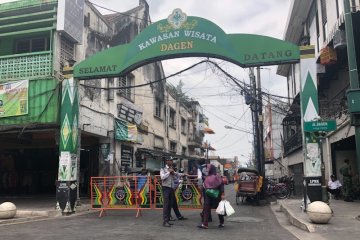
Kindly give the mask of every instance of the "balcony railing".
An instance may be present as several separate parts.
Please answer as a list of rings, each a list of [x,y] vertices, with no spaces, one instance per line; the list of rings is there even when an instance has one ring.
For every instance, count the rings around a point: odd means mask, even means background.
[[[10,80],[27,79],[32,79],[42,77],[47,77],[52,75],[52,58],[50,50],[45,52],[41,52],[21,54],[12,55],[0,56],[0,81]]]
[[[196,136],[189,136],[188,139],[188,145],[190,146],[197,147],[201,147],[203,139],[202,137]]]
[[[292,152],[296,150],[302,146],[302,135],[301,131],[299,131],[289,138],[284,144],[284,155],[286,156]]]

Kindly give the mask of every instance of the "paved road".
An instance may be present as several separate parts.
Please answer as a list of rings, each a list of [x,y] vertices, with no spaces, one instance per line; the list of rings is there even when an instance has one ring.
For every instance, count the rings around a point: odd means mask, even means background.
[[[142,216],[138,218],[135,217],[136,212],[132,210],[120,211],[115,210],[107,212],[106,216],[99,218],[97,213],[93,213],[28,222],[19,224],[0,225],[0,240],[16,240],[20,239],[41,240],[85,239],[88,240],[95,239],[99,240],[104,239],[171,239],[178,240],[194,239],[198,240],[225,239],[243,239],[254,240],[256,239],[269,240],[287,239],[285,240],[297,239],[289,232],[280,226],[269,205],[262,206],[242,205],[236,206],[234,202],[235,199],[232,185],[228,185],[226,193],[227,197],[231,202],[236,211],[235,214],[225,219],[225,228],[221,229],[217,229],[218,220],[214,212],[214,222],[209,224],[210,229],[204,230],[196,227],[199,223],[200,218],[199,216],[200,210],[184,210],[182,214],[190,219],[183,221],[176,221],[174,226],[170,228],[162,227],[162,211],[154,210],[143,211]]]

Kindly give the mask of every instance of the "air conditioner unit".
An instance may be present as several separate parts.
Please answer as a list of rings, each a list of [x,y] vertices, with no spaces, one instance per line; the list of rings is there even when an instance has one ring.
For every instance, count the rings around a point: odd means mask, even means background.
[[[333,43],[335,49],[338,48],[342,48],[346,47],[346,34],[344,30],[342,30],[338,29],[334,34]]]

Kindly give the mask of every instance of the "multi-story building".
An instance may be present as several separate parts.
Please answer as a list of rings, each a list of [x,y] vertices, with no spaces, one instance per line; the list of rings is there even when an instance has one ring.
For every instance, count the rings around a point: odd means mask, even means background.
[[[89,1],[25,0],[19,0],[0,4],[0,168],[0,194],[55,194],[55,182],[58,178],[59,154],[59,142],[69,138],[68,129],[60,127],[61,88],[65,73],[63,69],[66,65],[79,62],[98,52],[116,45],[128,43],[150,23],[149,6],[145,0],[139,0],[139,6],[126,12],[107,15],[102,15]],[[200,149],[204,134],[199,127],[200,123],[201,107],[199,103],[189,101],[185,103],[178,101],[175,94],[167,87],[165,80],[139,88],[133,86],[165,78],[161,62],[156,62],[139,68],[124,76],[104,79],[80,80],[79,85],[79,120],[78,129],[80,133],[79,155],[77,180],[80,184],[80,193],[89,195],[89,180],[91,176],[101,176],[125,174],[138,169],[147,168],[157,170],[162,166],[162,157],[171,155],[180,159],[188,159],[203,156]]]
[[[264,117],[263,124],[264,134],[264,138],[265,176],[277,179],[282,176],[288,174],[287,169],[282,163],[282,139],[283,129],[281,124],[284,116],[282,112],[283,107],[282,107],[280,101],[275,108],[270,102],[264,108]]]
[[[321,0],[296,0],[292,2],[286,30],[283,39],[299,45],[310,44],[315,46],[315,52],[317,63],[317,85],[319,104],[319,117],[324,120],[336,119],[337,129],[326,133],[322,144],[326,175],[327,180],[330,174],[335,174],[340,178],[339,170],[345,158],[349,159],[353,169],[359,169],[360,161],[356,158],[355,127],[351,124],[346,92],[350,87],[348,54],[345,34],[346,28],[344,12],[344,1],[340,0],[329,1]],[[299,64],[294,65],[283,65],[278,67],[277,73],[287,78],[288,94],[290,106],[287,116],[283,119],[284,133],[284,161],[289,167],[293,173],[297,177],[296,186],[300,189],[302,185],[302,177],[304,172],[301,128],[300,105],[300,75]],[[359,69],[360,43],[360,31],[358,27],[360,23],[359,0],[351,0],[350,4],[353,29],[347,29],[353,31],[355,46],[354,53],[357,60],[357,65]]]

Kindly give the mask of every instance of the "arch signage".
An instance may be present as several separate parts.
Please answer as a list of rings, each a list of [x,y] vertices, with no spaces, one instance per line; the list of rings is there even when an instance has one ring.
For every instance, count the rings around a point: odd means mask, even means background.
[[[188,16],[179,9],[175,9],[168,18],[152,24],[142,31],[131,43],[112,47],[92,56],[76,65],[74,69],[74,77],[78,79],[90,79],[123,75],[143,65],[156,61],[168,59],[187,57],[211,57],[226,60],[242,67],[249,67],[269,65],[274,65],[299,62],[299,47],[289,42],[265,36],[249,34],[226,34],[219,26],[208,20],[200,17]]]

